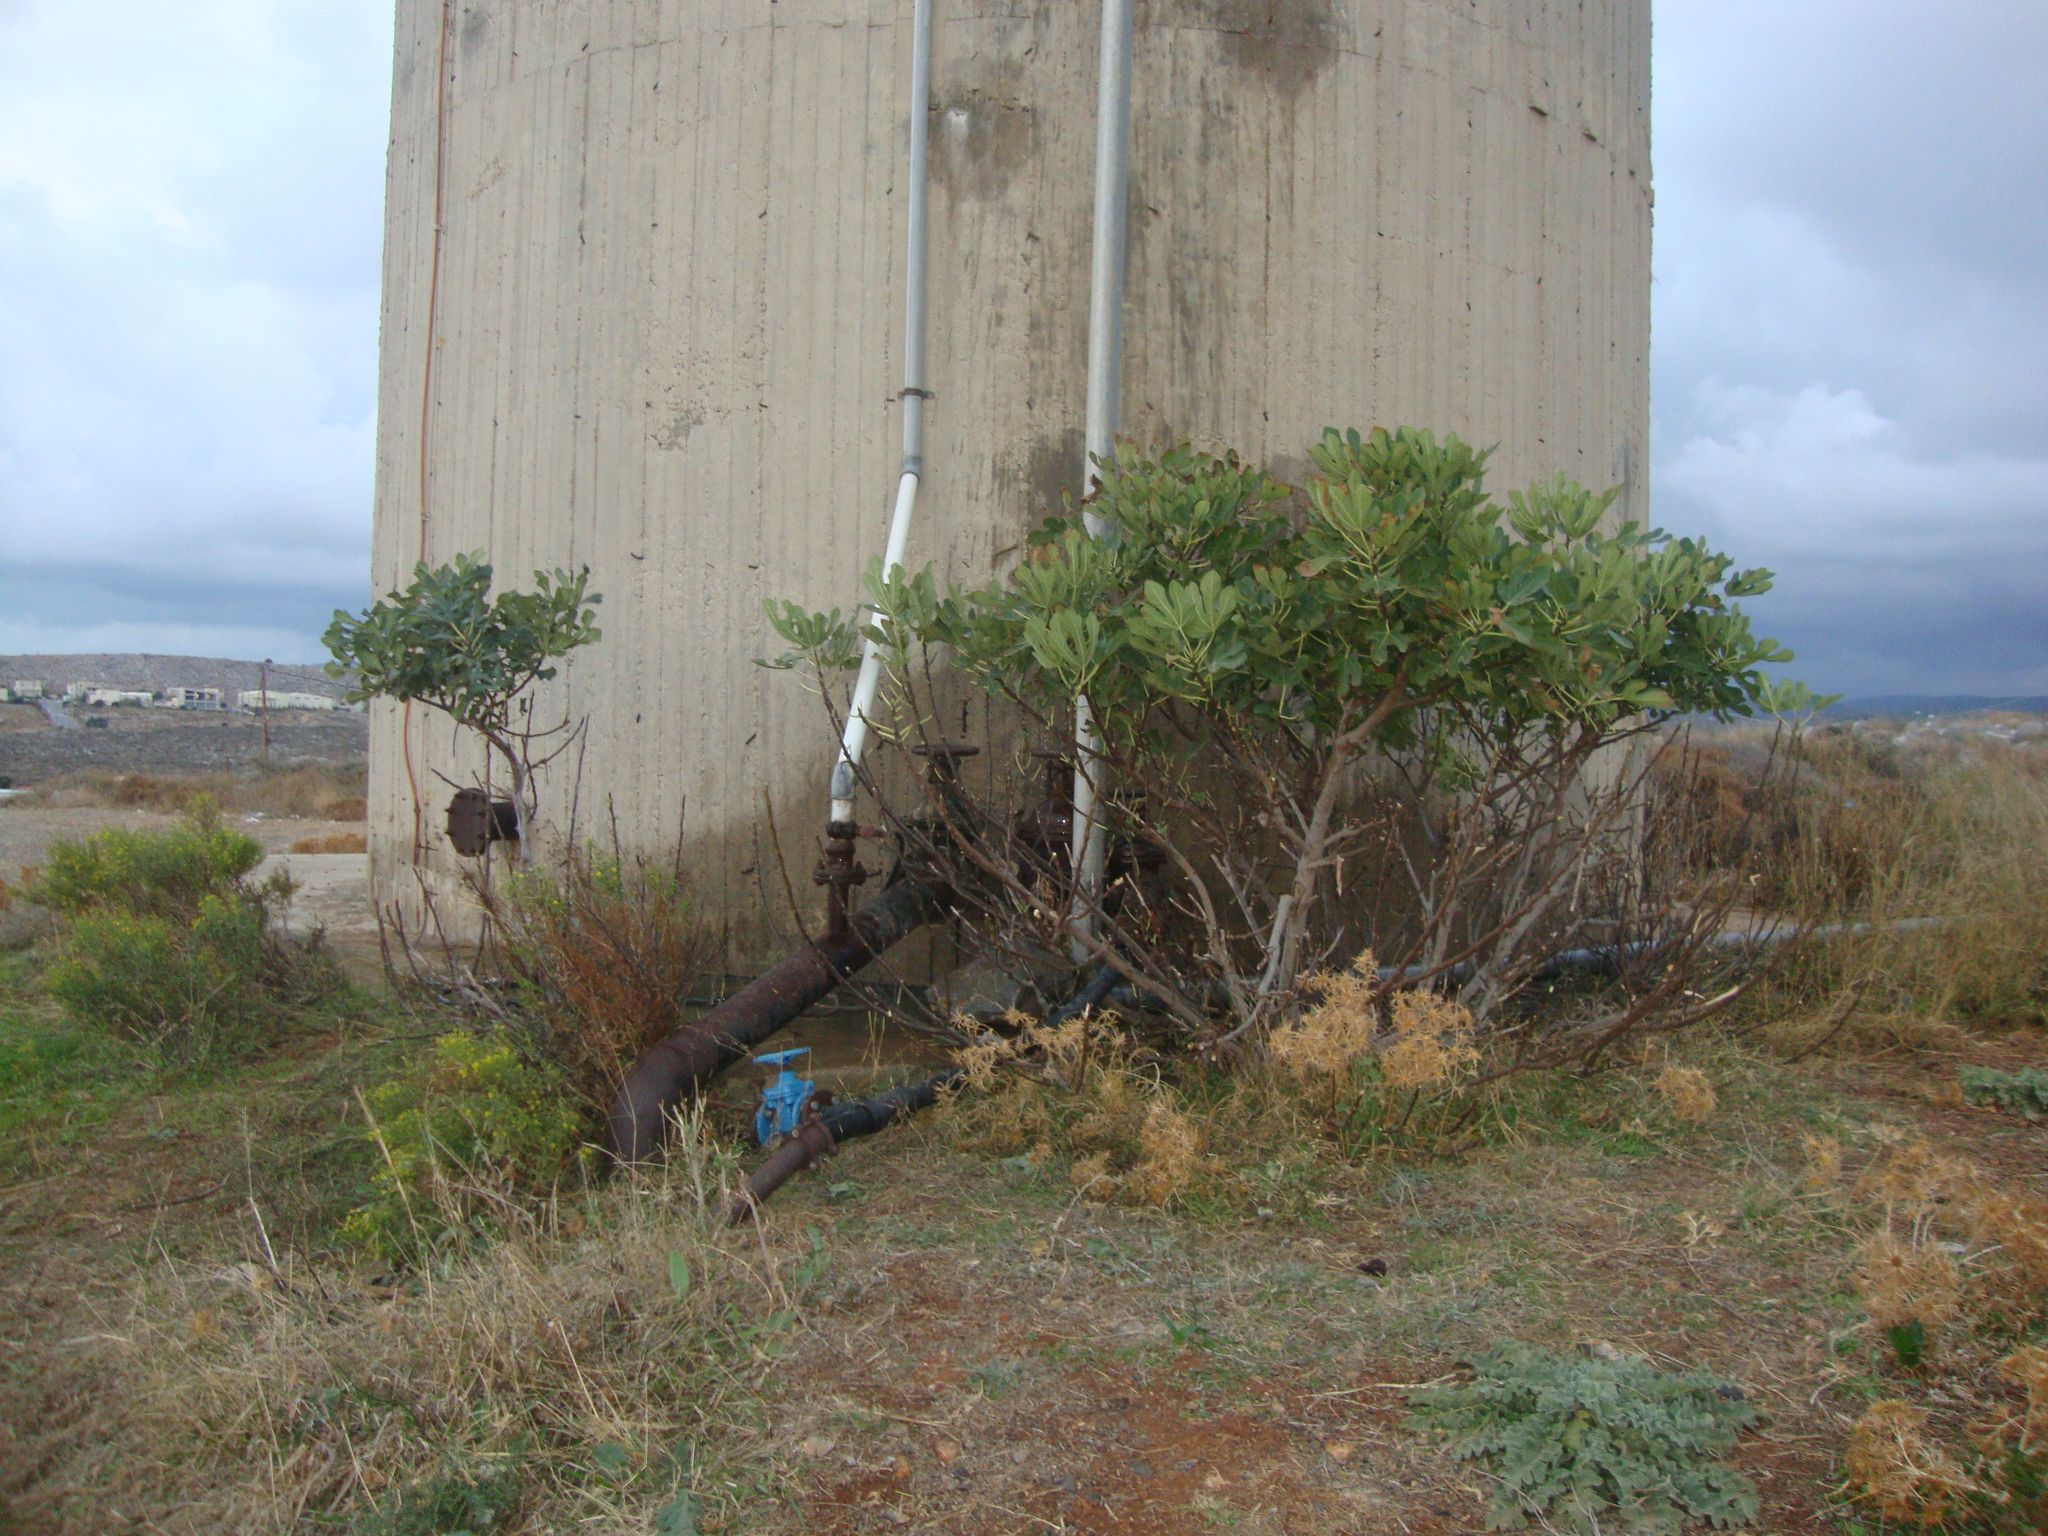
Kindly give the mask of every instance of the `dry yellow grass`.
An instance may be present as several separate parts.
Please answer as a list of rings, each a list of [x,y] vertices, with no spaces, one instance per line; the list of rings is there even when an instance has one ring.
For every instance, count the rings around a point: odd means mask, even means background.
[[[1330,1104],[1349,1090],[1353,1065],[1369,1054],[1379,1029],[1378,998],[1374,954],[1365,950],[1348,971],[1320,972],[1306,979],[1305,988],[1318,1001],[1278,1027],[1268,1036],[1267,1051],[1300,1086]]]
[[[1872,932],[1794,949],[1755,997],[1788,1044],[1803,1045],[1824,1034],[1861,1048],[1959,1046],[1958,1024],[2042,1022],[2048,999],[2048,873],[2048,754],[2003,750],[1995,743],[1960,745],[1929,761],[1903,761],[1886,745],[1829,737],[1806,745],[1803,775],[1772,841],[1754,853],[1756,887],[1779,914],[1807,923],[1871,923]],[[1899,919],[1934,919],[1932,927],[1898,930],[1886,926]]]
[[[1994,1186],[1973,1189],[1965,1206],[1973,1239],[1989,1245],[1980,1264],[1988,1285],[2002,1301],[2004,1309],[2034,1319],[2048,1313],[2048,1202]]]
[[[1964,1517],[1964,1505],[2017,1508],[2033,1499],[2009,1456],[2038,1453],[2048,1411],[2048,1353],[2033,1345],[2011,1352],[2013,1334],[2024,1337],[2048,1315],[2048,1204],[2002,1181],[1968,1157],[1936,1151],[1929,1139],[1871,1126],[1878,1150],[1859,1177],[1844,1174],[1842,1146],[1836,1139],[1807,1136],[1808,1186],[1863,1228],[1853,1278],[1879,1368],[1912,1385],[1913,1394],[1875,1403],[1850,1432],[1842,1463],[1849,1493],[1894,1524],[1936,1527]],[[2012,1405],[2010,1386],[2019,1388],[2024,1401]]]
[[[1375,957],[1367,950],[1347,972],[1319,972],[1305,983],[1317,1002],[1271,1032],[1267,1052],[1324,1111],[1354,1093],[1354,1067],[1370,1057],[1376,1060],[1384,1086],[1399,1093],[1447,1087],[1478,1062],[1474,1022],[1468,1009],[1454,999],[1421,989],[1403,990],[1384,999],[1391,1028],[1381,1029],[1382,990],[1375,978]]]
[[[1934,1323],[1959,1311],[2024,1323],[2048,1316],[2048,1203],[2001,1182],[1967,1158],[1938,1152],[1927,1139],[1880,1132],[1880,1151],[1857,1178],[1847,1178],[1841,1145],[1832,1138],[1806,1137],[1809,1166],[1806,1187],[1835,1201],[1848,1216],[1874,1216],[1863,1245],[1860,1288],[1873,1321],[1883,1328],[1917,1319]]]
[[[1131,1040],[1115,1022],[1085,1013],[1054,1027],[1027,1023],[1013,1037],[987,1036],[955,1053],[967,1076],[961,1090],[949,1096],[946,1120],[966,1144],[996,1155],[1024,1155],[1039,1168],[1066,1156],[1070,1186],[1091,1200],[1166,1208],[1184,1197],[1211,1165],[1205,1154],[1209,1128],[1189,1112],[1159,1075],[1136,1066]]]
[[[1958,1310],[1962,1281],[1955,1259],[1932,1241],[1926,1232],[1911,1232],[1903,1236],[1886,1227],[1872,1234],[1862,1246],[1857,1282],[1858,1293],[1869,1319],[1879,1328],[1892,1329],[1919,1323],[1930,1339]]]
[[[60,807],[105,807],[185,814],[202,795],[226,812],[335,821],[364,821],[367,813],[367,767],[361,763],[317,763],[275,770],[217,771],[187,775],[124,773],[90,770],[63,775],[36,786],[27,797],[29,803]]]
[[[1187,1191],[1200,1169],[1206,1141],[1204,1132],[1195,1120],[1166,1102],[1157,1101],[1147,1106],[1139,1133],[1138,1159],[1123,1178],[1122,1190],[1127,1197],[1143,1205],[1166,1206]]]
[[[1888,1521],[1927,1528],[1941,1525],[1965,1498],[1980,1487],[1930,1432],[1928,1414],[1903,1400],[1889,1399],[1873,1403],[1850,1430],[1843,1464],[1850,1491]]]
[[[1927,1214],[1955,1201],[1971,1191],[1977,1182],[1977,1172],[1965,1159],[1938,1152],[1929,1141],[1918,1137],[1893,1140],[1858,1180],[1853,1191],[1858,1198],[1880,1204],[1888,1213]]]
[[[2048,1347],[2029,1345],[2020,1349],[2000,1362],[1999,1371],[2003,1377],[2021,1387],[2027,1395],[2019,1445],[2021,1452],[2030,1454],[2048,1447]]]
[[[290,843],[288,851],[297,854],[359,854],[367,851],[367,838],[365,833],[354,832],[301,838]]]
[[[303,1530],[378,1504],[389,1510],[455,1478],[483,1481],[509,1470],[521,1485],[507,1531],[653,1530],[657,1508],[694,1485],[708,1508],[720,1502],[719,1446],[747,1441],[727,1420],[728,1403],[755,1390],[771,1359],[738,1335],[788,1313],[802,1284],[793,1265],[716,1222],[728,1177],[714,1150],[693,1127],[663,1170],[609,1191],[598,1201],[564,1199],[505,1241],[448,1258],[407,1285],[285,1253],[227,1265],[159,1263],[140,1273],[127,1307],[91,1346],[105,1360],[122,1461],[100,1470],[119,1479],[123,1500],[161,1511],[149,1528],[182,1533]],[[104,1530],[109,1512],[90,1474],[44,1488],[18,1512],[36,1530]],[[704,1448],[677,1461],[678,1443]]]
[[[1423,991],[1411,990],[1396,994],[1391,1005],[1394,1038],[1379,1051],[1380,1067],[1388,1089],[1412,1092],[1445,1088],[1455,1082],[1476,1065],[1481,1057],[1474,1043],[1475,1027],[1471,1012],[1459,1001]]]
[[[1806,1132],[1802,1138],[1802,1146],[1806,1156],[1808,1167],[1803,1183],[1809,1193],[1825,1193],[1838,1184],[1842,1176],[1842,1148],[1838,1138]]]
[[[1711,1080],[1699,1068],[1668,1064],[1653,1082],[1653,1086],[1677,1121],[1688,1124],[1696,1124],[1710,1119],[1717,1108],[1718,1100]]]

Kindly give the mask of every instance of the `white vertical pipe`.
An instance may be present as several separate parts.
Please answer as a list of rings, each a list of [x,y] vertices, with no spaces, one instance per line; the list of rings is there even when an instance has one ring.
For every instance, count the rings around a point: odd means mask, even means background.
[[[1082,490],[1085,497],[1096,479],[1095,460],[1112,456],[1119,406],[1133,24],[1133,0],[1103,0],[1100,42],[1090,307]],[[1078,876],[1074,913],[1077,957],[1086,954],[1104,877],[1105,830],[1097,812],[1103,787],[1099,740],[1089,699],[1077,699],[1072,861]],[[1104,538],[1110,526],[1089,507],[1084,508],[1085,525],[1093,537]]]
[[[907,217],[902,455],[898,487],[882,563],[884,578],[902,569],[923,466],[924,407],[928,392],[924,386],[928,160],[932,34],[932,0],[913,0],[908,162],[906,199]],[[879,648],[872,639],[866,643],[830,786],[830,823],[844,824],[853,821],[855,777],[868,733],[868,716],[878,691],[882,664]]]

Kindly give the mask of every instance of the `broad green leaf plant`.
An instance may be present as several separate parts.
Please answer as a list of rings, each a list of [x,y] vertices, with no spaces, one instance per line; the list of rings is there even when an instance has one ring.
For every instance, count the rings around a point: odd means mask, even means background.
[[[566,720],[543,729],[533,720],[531,688],[558,675],[556,662],[602,637],[594,613],[602,598],[589,590],[589,570],[535,572],[531,592],[505,588],[492,597],[493,567],[480,556],[458,555],[451,564],[415,566],[412,583],[355,614],[337,609],[323,639],[332,656],[328,673],[351,680],[349,702],[383,698],[427,704],[477,733],[507,769],[522,847],[534,813],[534,773],[575,737]],[[536,743],[553,743],[537,758]]]
[[[1489,1529],[1520,1529],[1541,1521],[1544,1530],[1676,1536],[1695,1522],[1721,1530],[1741,1528],[1757,1516],[1758,1498],[1749,1480],[1726,1460],[1742,1431],[1755,1424],[1758,1415],[1739,1389],[1702,1371],[1668,1373],[1630,1356],[1557,1355],[1511,1340],[1473,1358],[1468,1379],[1418,1390],[1410,1399],[1416,1424],[1449,1435],[1452,1455],[1484,1464],[1497,1481],[1488,1509]]]
[[[1203,983],[1163,991],[1193,1029],[1221,992],[1236,1032],[1291,1005],[1306,974],[1334,953],[1347,960],[1371,938],[1327,911],[1367,839],[1360,776],[1399,758],[1418,794],[1458,791],[1463,805],[1539,818],[1549,804],[1532,786],[1571,783],[1600,747],[1674,715],[1748,716],[1769,696],[1763,668],[1790,655],[1753,631],[1738,602],[1768,590],[1772,578],[1694,541],[1610,519],[1616,491],[1592,492],[1558,477],[1495,501],[1484,486],[1487,451],[1407,428],[1326,433],[1310,452],[1314,473],[1297,490],[1239,459],[1178,448],[1153,459],[1120,445],[1088,507],[1109,529],[1092,539],[1075,505],[1044,523],[1018,566],[985,588],[942,591],[929,572],[869,577],[871,607],[852,617],[771,603],[767,617],[790,651],[769,665],[809,667],[822,677],[855,664],[864,638],[876,636],[899,684],[894,707],[914,716],[908,682],[939,662],[1071,750],[1074,702],[1085,695],[1100,726],[1118,835],[1163,844],[1174,881],[1152,923],[1193,922]],[[1104,913],[1103,952],[1150,986],[1166,983],[1137,957],[1146,947],[1129,902]],[[1016,883],[1012,903],[1055,911],[1036,879]],[[1515,926],[1495,903],[1490,922]]]

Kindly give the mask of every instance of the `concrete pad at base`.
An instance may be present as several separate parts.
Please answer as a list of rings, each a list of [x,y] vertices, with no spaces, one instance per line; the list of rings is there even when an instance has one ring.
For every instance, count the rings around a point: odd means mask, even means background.
[[[383,972],[377,925],[369,895],[368,856],[363,853],[286,853],[270,854],[257,869],[254,877],[260,881],[281,870],[297,885],[284,918],[287,932],[302,935],[323,927],[328,944],[351,979],[364,983],[381,979]]]

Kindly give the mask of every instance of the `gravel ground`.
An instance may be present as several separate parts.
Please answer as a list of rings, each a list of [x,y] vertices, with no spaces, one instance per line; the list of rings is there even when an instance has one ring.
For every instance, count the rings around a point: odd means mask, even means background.
[[[181,773],[252,767],[262,759],[261,723],[250,717],[127,710],[93,711],[109,720],[108,729],[59,730],[48,726],[0,730],[0,775],[10,775],[17,786],[31,785],[73,770],[99,768],[122,772]],[[278,766],[307,761],[340,761],[363,758],[367,751],[367,723],[361,715],[296,712],[272,715],[271,761]]]

